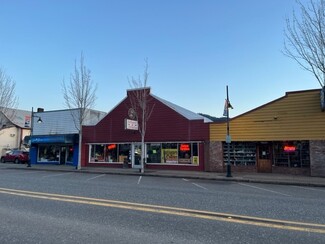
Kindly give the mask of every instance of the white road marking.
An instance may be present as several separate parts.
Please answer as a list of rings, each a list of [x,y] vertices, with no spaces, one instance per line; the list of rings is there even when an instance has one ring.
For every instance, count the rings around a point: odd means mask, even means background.
[[[264,191],[266,191],[281,195],[290,197],[291,195],[286,194],[279,192],[270,190],[263,188],[250,185],[241,183],[237,183],[240,185],[249,187],[257,189]]]
[[[187,182],[190,180],[183,178],[182,180],[186,181]]]
[[[191,183],[194,185],[198,187],[203,189],[208,190],[208,189],[198,184],[194,183]]]
[[[75,174],[72,172],[68,173],[66,173],[56,174],[43,176],[40,178],[46,178],[59,176],[64,175]]]
[[[140,184],[140,182],[142,178],[142,176],[140,176],[138,181],[137,184]]]
[[[88,179],[85,181],[88,181],[101,177],[105,176],[105,174],[100,174],[102,175],[98,175],[94,177]]]

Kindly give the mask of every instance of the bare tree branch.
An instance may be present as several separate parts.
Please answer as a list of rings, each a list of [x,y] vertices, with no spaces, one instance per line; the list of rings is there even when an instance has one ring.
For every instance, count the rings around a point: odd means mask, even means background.
[[[15,82],[12,78],[5,73],[3,69],[0,68],[0,112],[4,115],[0,117],[0,130],[2,129],[5,124],[7,120],[11,120],[15,117],[15,112],[14,112],[18,105],[18,99],[15,94],[16,83]]]
[[[304,69],[312,73],[323,88],[325,85],[325,42],[324,38],[325,34],[325,0],[310,0],[309,4],[305,6],[298,0],[297,1],[301,14],[301,18],[300,20],[293,10],[292,19],[286,18],[286,24],[284,48],[283,53],[294,60]]]
[[[78,113],[71,112],[73,117],[76,128],[79,132],[79,147],[78,164],[77,168],[80,169],[81,151],[82,127],[86,117],[87,110],[92,108],[94,106],[96,99],[97,84],[94,84],[91,78],[91,73],[89,69],[85,66],[84,61],[83,53],[81,53],[80,61],[79,65],[75,59],[74,73],[71,74],[69,83],[66,83],[63,79],[62,85],[62,89],[65,105],[70,109],[74,108],[78,109]]]
[[[147,123],[151,115],[155,105],[150,106],[150,89],[147,87],[149,75],[148,70],[148,61],[149,60],[145,59],[145,65],[142,80],[139,76],[137,80],[132,76],[128,81],[130,85],[133,89],[131,93],[129,93],[131,107],[135,112],[136,119],[138,123],[139,132],[141,136],[141,172],[144,172],[145,148],[145,143],[144,145]]]

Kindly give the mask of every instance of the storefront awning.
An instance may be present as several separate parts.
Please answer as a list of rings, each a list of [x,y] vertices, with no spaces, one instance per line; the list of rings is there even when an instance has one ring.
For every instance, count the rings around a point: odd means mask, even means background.
[[[78,142],[78,137],[80,137],[76,134],[72,134],[70,135],[60,135],[42,136],[32,136],[31,139],[31,143],[34,144],[40,144],[57,143],[63,143],[67,144],[68,143],[74,143]]]

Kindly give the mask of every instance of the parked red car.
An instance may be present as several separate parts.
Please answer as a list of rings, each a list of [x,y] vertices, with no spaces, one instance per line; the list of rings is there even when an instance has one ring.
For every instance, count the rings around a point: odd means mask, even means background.
[[[28,162],[29,158],[29,152],[21,150],[10,150],[10,151],[5,154],[5,155],[1,157],[1,161],[2,163],[9,162],[20,163],[24,163]]]

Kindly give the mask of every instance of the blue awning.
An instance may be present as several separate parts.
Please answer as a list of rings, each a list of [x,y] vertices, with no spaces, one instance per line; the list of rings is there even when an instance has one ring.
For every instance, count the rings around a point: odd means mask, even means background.
[[[57,135],[39,136],[32,136],[31,139],[31,143],[34,144],[41,144],[58,143],[62,143],[66,144],[71,143],[69,144],[77,143],[78,141],[78,134],[69,135]]]

